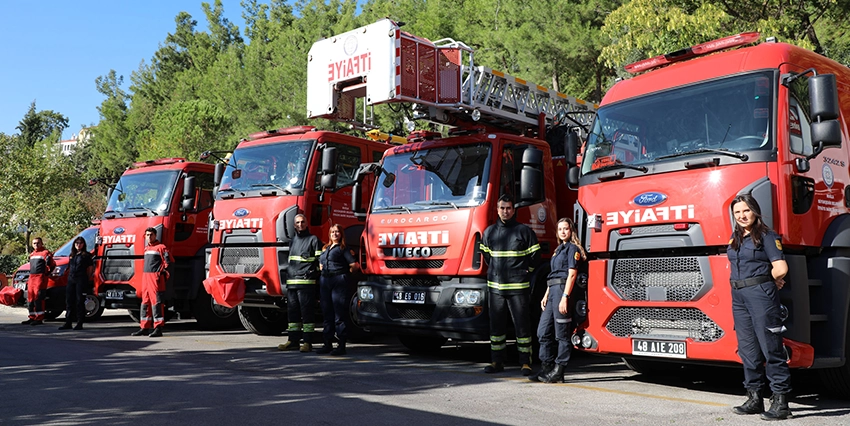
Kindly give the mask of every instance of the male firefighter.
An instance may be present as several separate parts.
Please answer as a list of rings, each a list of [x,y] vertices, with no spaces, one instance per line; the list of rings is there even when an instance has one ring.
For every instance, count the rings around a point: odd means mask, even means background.
[[[45,312],[45,298],[48,285],[48,278],[49,274],[56,266],[51,252],[45,248],[41,237],[35,237],[32,241],[33,252],[30,255],[30,273],[27,285],[27,304],[30,318],[21,324],[38,325],[43,324]]]
[[[148,335],[152,337],[162,337],[162,328],[164,324],[164,304],[162,299],[169,273],[167,269],[173,260],[166,246],[158,241],[156,229],[150,227],[145,230],[145,237],[146,245],[144,255],[144,263],[142,279],[142,288],[141,292],[142,300],[140,308],[140,329],[132,334],[132,336]]]
[[[515,211],[513,199],[504,193],[497,202],[498,221],[485,230],[480,248],[488,268],[489,307],[491,352],[491,363],[483,369],[485,373],[495,373],[504,371],[504,354],[506,347],[506,309],[510,311],[514,324],[522,374],[527,376],[532,373],[531,364],[532,347],[530,317],[530,276],[540,257],[540,247],[535,233],[527,226],[517,222],[514,216]]]
[[[288,341],[277,346],[281,351],[300,349],[301,352],[310,352],[312,348],[311,337],[315,327],[314,319],[317,302],[317,278],[319,274],[318,256],[322,253],[322,245],[318,238],[310,233],[307,227],[307,219],[305,215],[299,214],[294,217],[294,225],[296,233],[291,240],[286,280],[288,304],[287,308],[288,320]]]

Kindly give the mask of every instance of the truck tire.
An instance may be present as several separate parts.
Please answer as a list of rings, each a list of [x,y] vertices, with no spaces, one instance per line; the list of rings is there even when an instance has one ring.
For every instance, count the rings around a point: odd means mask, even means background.
[[[288,323],[286,311],[281,309],[250,307],[239,306],[238,311],[240,321],[246,330],[258,335],[279,336],[287,329]]]
[[[352,296],[349,309],[349,323],[351,326],[347,331],[349,341],[356,343],[365,343],[371,341],[373,337],[373,334],[359,324],[359,319],[356,308],[358,300],[357,294],[353,295]]]
[[[446,343],[447,339],[440,337],[431,337],[411,335],[399,335],[398,338],[403,345],[414,353],[433,353],[438,351],[441,349],[442,345]]]
[[[825,385],[828,392],[843,399],[850,399],[850,358],[847,357],[850,356],[850,318],[847,319],[848,324],[845,329],[845,346],[844,350],[845,364],[840,367],[823,369],[819,370],[820,381]]]
[[[85,306],[85,319],[88,321],[92,321],[97,319],[101,317],[104,311],[103,305],[98,297],[95,295],[86,294],[85,297],[84,308]]]
[[[238,308],[229,308],[225,306],[214,303],[214,299],[204,290],[199,290],[197,299],[192,303],[192,313],[198,324],[199,328],[206,330],[224,329],[238,327],[240,323]]]

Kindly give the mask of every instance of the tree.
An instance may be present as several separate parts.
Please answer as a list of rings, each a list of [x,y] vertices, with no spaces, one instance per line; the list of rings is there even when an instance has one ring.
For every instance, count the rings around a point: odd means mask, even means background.
[[[121,87],[123,83],[123,77],[118,75],[113,69],[107,75],[98,77],[95,81],[97,91],[106,97],[99,107],[100,121],[97,126],[92,128],[92,138],[87,144],[80,148],[80,157],[87,158],[84,174],[87,178],[100,177],[117,177],[138,156],[132,124],[129,120],[128,102],[129,96]]]
[[[31,147],[55,133],[61,137],[61,134],[68,125],[68,119],[62,115],[51,110],[40,111],[36,112],[36,102],[33,100],[28,111],[19,123],[19,125],[15,128],[21,132],[18,140],[24,147]]]

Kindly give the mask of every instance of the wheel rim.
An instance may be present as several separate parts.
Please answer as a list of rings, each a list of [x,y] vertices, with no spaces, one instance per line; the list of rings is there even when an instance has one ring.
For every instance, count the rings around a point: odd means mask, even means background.
[[[100,304],[99,299],[95,296],[91,295],[87,295],[84,302],[84,306],[86,317],[91,317],[95,315],[100,308]]]
[[[214,299],[210,296],[210,302],[211,310],[217,317],[222,318],[227,318],[231,316],[237,310],[234,308],[229,308],[225,306],[215,303]]]

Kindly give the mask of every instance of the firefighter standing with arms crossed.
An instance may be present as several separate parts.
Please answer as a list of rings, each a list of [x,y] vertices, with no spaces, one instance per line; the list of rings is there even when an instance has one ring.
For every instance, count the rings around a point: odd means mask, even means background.
[[[37,237],[32,240],[33,251],[30,255],[30,273],[27,285],[27,304],[29,312],[29,319],[22,322],[22,324],[37,325],[43,324],[45,312],[45,300],[48,283],[48,275],[56,266],[51,252],[45,248],[41,237]]]
[[[278,349],[282,351],[300,349],[301,352],[310,352],[312,348],[312,335],[315,325],[315,312],[317,300],[317,280],[319,273],[319,266],[318,257],[322,251],[322,245],[318,238],[310,233],[307,227],[307,217],[302,214],[297,214],[294,219],[295,235],[291,240],[286,281],[288,306],[288,342],[278,345]]]
[[[484,373],[495,373],[504,371],[504,352],[506,348],[506,310],[509,310],[514,322],[522,374],[528,376],[532,373],[531,364],[532,347],[530,317],[530,276],[540,257],[540,247],[535,233],[527,226],[517,222],[515,218],[514,202],[506,193],[499,198],[497,205],[498,221],[485,230],[480,248],[488,268],[487,274],[489,293],[488,302],[490,322],[491,364],[485,367]]]
[[[144,255],[144,262],[142,282],[142,300],[140,308],[140,329],[130,335],[135,336],[149,335],[151,337],[162,337],[162,328],[164,324],[164,310],[163,295],[169,274],[167,270],[173,259],[166,246],[157,240],[157,231],[153,228],[146,228],[145,233],[146,245]]]

